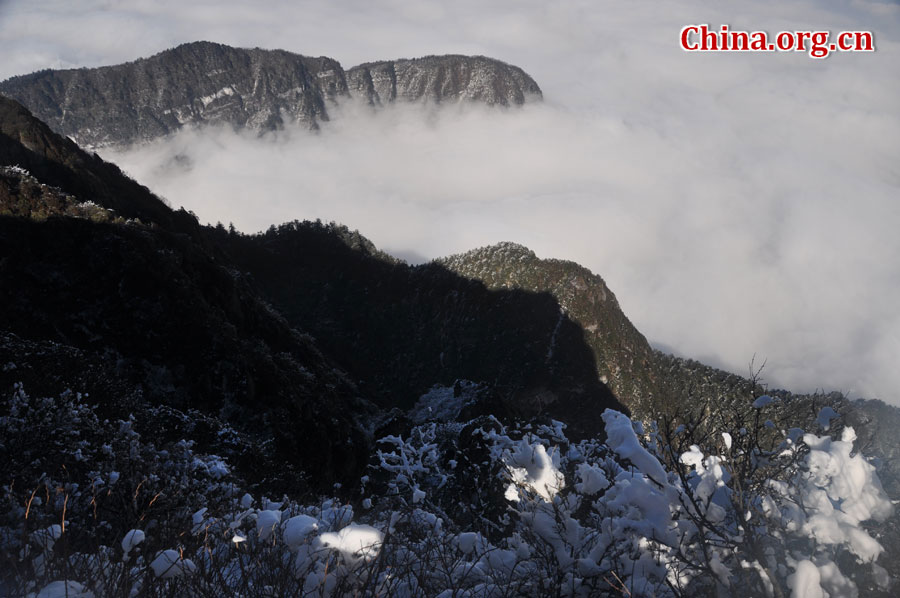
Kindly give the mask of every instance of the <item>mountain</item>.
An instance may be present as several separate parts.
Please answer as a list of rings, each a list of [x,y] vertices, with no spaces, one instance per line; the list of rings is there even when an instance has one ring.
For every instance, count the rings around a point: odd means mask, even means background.
[[[168,135],[188,125],[223,124],[259,131],[277,129],[290,121],[317,128],[320,122],[329,120],[329,110],[336,102],[356,96],[378,105],[396,101],[418,102],[478,101],[490,104],[516,105],[541,96],[540,88],[523,70],[485,57],[446,56],[365,64],[346,72],[337,61],[324,57],[312,58],[280,50],[240,49],[209,42],[192,42],[125,64],[90,69],[46,70],[0,82],[0,93],[20,102],[59,134],[73,138],[81,145],[93,147],[129,144]]]
[[[621,309],[614,294],[600,277],[579,265],[569,261],[539,259],[531,250],[514,243],[503,243],[440,259],[440,263],[459,275],[482,282],[490,289],[518,289],[534,293],[549,293],[558,301],[563,312],[583,330],[585,342],[592,352],[597,374],[634,413],[645,413],[657,392],[652,375],[655,364],[655,356],[647,340],[631,323]]]
[[[628,319],[602,278],[573,262],[540,258],[520,244],[502,243],[413,267],[378,250],[364,235],[335,224],[293,221],[253,236],[199,225],[191,213],[176,211],[116,168],[57,134],[15,101],[0,97],[0,425],[0,476],[9,508],[0,518],[5,538],[39,542],[62,520],[75,546],[104,533],[104,546],[125,546],[121,535],[139,525],[156,538],[150,556],[177,537],[146,512],[164,513],[201,536],[216,537],[227,549],[186,554],[243,554],[231,544],[266,542],[266,524],[302,544],[308,522],[352,531],[353,509],[412,539],[423,520],[435,531],[446,521],[460,534],[451,550],[468,554],[475,524],[493,543],[521,524],[536,526],[528,540],[558,568],[559,556],[589,578],[604,559],[576,559],[547,547],[548,530],[565,530],[565,538],[603,524],[585,537],[603,538],[608,526],[591,509],[620,507],[626,572],[634,569],[636,536],[660,539],[645,523],[661,516],[663,534],[676,527],[692,535],[699,521],[714,522],[712,545],[720,540],[711,491],[728,483],[719,463],[757,464],[792,456],[829,470],[838,483],[870,471],[850,448],[880,458],[879,473],[889,497],[900,496],[900,446],[893,431],[900,423],[900,410],[876,401],[849,401],[837,393],[807,396],[769,389],[754,375],[746,378],[654,351]],[[887,552],[864,587],[867,595],[891,595],[877,577],[900,576],[900,516],[884,512],[878,527],[865,527]],[[263,498],[284,490],[312,496],[340,493],[345,504],[325,501],[280,525],[283,505]],[[678,468],[682,488],[705,493],[706,520],[685,499],[648,483],[662,466]],[[223,498],[218,507],[238,516],[223,528],[203,527],[207,505],[197,496]],[[526,506],[553,505],[541,514],[510,509],[510,479],[527,493]],[[27,578],[35,571],[17,570],[18,545],[2,554],[6,579]],[[816,471],[789,478],[807,485],[801,497],[824,496]],[[754,499],[730,515],[729,522],[766,513]],[[564,488],[585,498],[538,503],[537,496]],[[836,438],[787,442],[794,426]],[[831,513],[853,498],[842,494],[815,507]],[[823,406],[844,416],[834,427],[820,423]],[[37,529],[22,506],[43,494],[31,513],[44,512]],[[801,450],[756,451],[771,438]],[[117,515],[115,530],[98,519],[98,506]],[[856,442],[836,441],[846,423],[857,429]],[[608,408],[660,423],[647,429]],[[696,467],[697,442],[706,447],[708,469]],[[788,518],[783,525],[810,532],[817,551],[817,531]],[[283,565],[299,554],[293,543],[289,552],[274,553]],[[742,478],[770,491],[778,481]],[[498,549],[496,555],[532,555],[526,550]],[[672,527],[672,514],[684,508],[685,520]],[[608,590],[598,579],[585,595]],[[664,495],[673,500],[660,511],[654,505]],[[528,579],[551,578],[522,569]],[[518,532],[506,548],[522,546]],[[835,463],[854,463],[846,475]],[[881,497],[874,477],[867,489]],[[296,590],[295,570],[285,577]]]
[[[471,57],[456,55],[448,55],[367,63],[351,68],[347,73],[347,82],[352,94],[364,97],[372,104],[381,105],[396,101],[415,102],[419,101],[442,102],[475,101],[506,106],[525,103],[529,98],[540,98],[541,91],[536,82],[521,69],[496,60],[480,56]]]
[[[141,397],[142,402],[212,415],[257,438],[257,443],[274,447],[270,456],[310,474],[313,484],[327,485],[363,467],[371,430],[357,420],[375,411],[360,395],[350,376],[322,353],[312,338],[287,323],[256,291],[244,275],[223,260],[205,239],[204,231],[188,213],[174,212],[115,168],[53,133],[9,99],[0,99],[0,157],[27,158],[31,174],[19,165],[0,168],[0,331],[5,335],[0,360],[17,367],[0,372],[0,387],[7,393],[15,382],[56,394],[70,387],[92,391],[92,400],[115,412],[124,395]],[[78,372],[90,363],[98,364],[93,382]],[[42,359],[56,363],[51,373],[43,370]],[[245,472],[251,477],[267,475],[258,467]]]
[[[90,201],[127,219],[136,219],[195,235],[199,229],[195,220],[184,211],[175,212],[143,186],[123,175],[116,165],[102,161],[96,154],[90,155],[80,149],[75,143],[56,134],[44,123],[32,116],[30,112],[18,103],[0,96],[0,164],[21,167],[49,186],[60,188],[83,201]]]
[[[590,347],[586,344],[581,327],[565,314],[556,298],[546,291],[487,288],[482,282],[461,276],[439,263],[411,266],[378,252],[366,238],[341,226],[310,222],[296,222],[279,226],[259,235],[242,235],[219,229],[215,241],[242,271],[246,271],[288,321],[316,336],[324,350],[356,376],[369,397],[384,408],[412,409],[416,400],[436,384],[451,387],[463,379],[483,385],[487,412],[525,419],[547,416],[566,422],[575,438],[602,434],[601,412],[605,407],[628,410],[598,377]]]
[[[602,434],[601,412],[608,407],[628,411],[596,374],[593,357],[579,326],[568,318],[551,294],[491,288],[435,264],[411,267],[378,251],[365,238],[342,227],[295,222],[254,237],[199,226],[190,213],[174,211],[119,170],[54,133],[14,101],[0,98],[0,218],[0,330],[7,338],[5,358],[19,367],[0,374],[3,389],[18,381],[52,394],[77,385],[91,390],[94,400],[114,410],[120,388],[152,404],[205,413],[274,444],[278,457],[296,465],[321,484],[353,476],[375,428],[393,417],[400,426],[417,399],[435,386],[477,388],[467,413],[493,413],[509,419],[555,418],[567,422],[576,437]],[[60,376],[45,376],[15,352],[33,342],[54,356]],[[77,373],[79,361],[116,365],[99,371],[93,384]]]

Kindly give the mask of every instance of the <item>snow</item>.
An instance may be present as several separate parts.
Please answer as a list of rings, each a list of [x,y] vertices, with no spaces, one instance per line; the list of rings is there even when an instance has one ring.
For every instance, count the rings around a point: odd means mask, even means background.
[[[196,534],[200,532],[203,527],[206,516],[208,509],[207,507],[203,507],[197,511],[192,515],[192,533]]]
[[[205,472],[214,480],[218,480],[229,475],[230,470],[226,462],[220,457],[216,455],[210,455],[202,459],[195,460],[195,466]]]
[[[435,385],[426,393],[421,396],[408,414],[409,418],[416,424],[421,424],[430,421],[437,421],[446,422],[455,420],[465,405],[477,397],[478,384],[467,380],[458,380],[454,386]],[[458,394],[456,388],[460,389]]]
[[[36,596],[36,598],[94,598],[94,594],[83,587],[80,583],[73,581],[54,581],[43,588]]]
[[[575,485],[576,490],[581,494],[592,495],[609,487],[610,483],[606,476],[605,472],[598,466],[586,463],[580,463],[576,468],[576,475],[578,480]]]
[[[487,544],[484,538],[478,532],[465,532],[459,534],[457,538],[459,550],[465,554],[470,554],[479,546],[483,552],[485,544]]]
[[[90,555],[91,566],[115,567],[108,579],[141,578],[141,588],[110,589],[89,569],[73,570],[70,578],[90,582],[89,592],[76,582],[55,582],[42,588],[42,597],[123,595],[173,586],[166,580],[191,573],[196,567],[182,556],[192,556],[212,573],[210,595],[228,595],[227,585],[236,580],[263,588],[278,574],[270,568],[284,566],[307,595],[371,594],[405,596],[429,595],[492,596],[512,586],[533,597],[558,588],[573,598],[602,595],[614,571],[631,594],[674,598],[670,586],[696,589],[697,594],[773,596],[777,587],[796,598],[856,596],[873,582],[886,589],[891,582],[889,572],[873,563],[885,551],[869,530],[891,515],[893,506],[882,490],[874,466],[854,450],[855,430],[846,426],[838,439],[791,429],[777,448],[763,451],[751,443],[763,425],[761,416],[744,437],[734,428],[690,435],[697,444],[659,447],[658,428],[650,422],[643,428],[619,412],[605,411],[607,439],[567,440],[561,424],[508,427],[496,420],[472,431],[479,443],[477,460],[462,450],[458,427],[431,421],[413,427],[404,437],[389,437],[365,489],[357,495],[366,510],[359,513],[338,498],[321,497],[313,504],[253,498],[227,480],[227,502],[208,501],[183,510],[190,530],[203,530],[208,549],[184,554],[178,548],[150,554],[146,539],[169,531],[148,519],[146,530],[131,529],[103,551]],[[0,544],[22,537],[31,547],[28,566],[45,585],[61,567],[52,545],[64,535],[58,512],[31,525],[31,536],[0,527]],[[778,475],[753,488],[737,485],[742,463],[755,460]],[[111,463],[129,470],[111,444],[93,447]],[[667,474],[656,453],[677,457],[682,475]],[[54,505],[40,492],[34,496],[32,518]],[[13,400],[14,415],[0,417],[1,426],[32,410]],[[84,521],[70,504],[66,528],[80,529]],[[195,472],[196,456],[185,446],[184,471]],[[765,537],[766,555],[753,554],[745,547]],[[77,482],[58,482],[71,497],[78,494]],[[92,471],[90,481],[108,477],[110,466]],[[441,554],[450,557],[448,567],[432,566]],[[460,458],[456,470],[448,469],[449,456]],[[261,549],[273,559],[255,560]],[[555,587],[532,584],[550,578]],[[382,556],[377,566],[360,566]],[[474,494],[464,484],[476,482]],[[506,504],[495,490],[512,500]]]
[[[788,577],[788,585],[791,589],[791,598],[826,598],[823,590],[820,585],[820,577],[819,570],[814,563],[808,560],[799,561],[795,569],[795,573]]]
[[[730,450],[732,446],[733,442],[733,440],[731,434],[727,432],[722,432],[723,441],[726,447],[726,450]]]
[[[233,86],[228,86],[223,88],[211,95],[201,97],[200,100],[203,104],[204,107],[208,106],[212,102],[223,97],[230,96],[234,95],[235,93]]]
[[[62,527],[58,524],[54,524],[44,529],[36,532],[35,531],[34,536],[42,546],[46,546],[51,549],[55,543],[62,535]]]
[[[558,468],[559,464],[558,453],[555,449],[550,455],[542,444],[530,444],[526,442],[519,442],[513,451],[509,452],[506,460],[513,482],[508,487],[505,495],[507,499],[513,501],[518,499],[517,486],[523,486],[549,502],[565,485],[564,477]]]
[[[875,473],[875,468],[859,454],[853,454],[853,442],[856,437],[854,430],[849,427],[844,429],[841,441],[809,434],[804,435],[803,441],[810,449],[807,459],[809,471],[803,498],[811,513],[804,525],[804,530],[823,544],[844,544],[863,561],[874,561],[882,551],[881,545],[858,525],[863,521],[871,519],[882,522],[889,517],[893,509],[890,500],[885,496]]]
[[[290,518],[284,524],[283,539],[288,546],[295,548],[306,542],[308,538],[318,530],[318,521],[313,517],[301,514]]]
[[[753,408],[760,409],[765,407],[772,403],[774,400],[771,396],[767,395],[762,395],[755,400],[752,404]]]
[[[127,562],[131,551],[145,540],[145,533],[141,530],[137,529],[133,529],[126,533],[121,542],[121,546],[123,551],[123,560]]]
[[[270,537],[275,529],[277,529],[281,522],[281,511],[277,510],[259,510],[256,515],[257,529],[259,539],[265,541]]]
[[[830,406],[825,406],[818,413],[816,421],[818,425],[825,431],[829,431],[831,420],[841,416]]]
[[[371,526],[352,523],[338,532],[325,533],[319,536],[320,544],[334,549],[340,552],[351,561],[355,561],[361,558],[367,561],[376,557],[383,541],[383,533]]]
[[[721,457],[711,455],[705,457],[697,445],[691,445],[690,450],[680,455],[680,462],[693,467],[697,484],[693,490],[703,502],[709,501],[718,488],[722,487],[730,480],[730,475],[724,467],[725,460]]]
[[[156,577],[163,579],[169,579],[179,577],[197,570],[195,565],[190,559],[182,559],[179,551],[168,549],[159,553],[154,560],[150,563],[150,567],[153,571]]]
[[[633,429],[631,419],[619,412],[611,409],[606,409],[602,415],[605,425],[605,429],[607,436],[607,445],[620,457],[629,461],[639,470],[661,486],[665,486],[667,482],[667,476],[662,466],[657,459],[642,447]]]

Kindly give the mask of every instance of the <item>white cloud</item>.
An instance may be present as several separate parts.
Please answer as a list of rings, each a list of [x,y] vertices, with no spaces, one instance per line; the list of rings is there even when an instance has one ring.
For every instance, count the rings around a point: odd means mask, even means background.
[[[243,2],[82,2],[76,11],[63,3],[0,3],[0,44],[22,49],[0,68],[0,77],[49,66],[113,64],[197,38],[245,46],[277,47],[340,59],[345,67],[367,60],[448,52],[488,54],[524,67],[544,89],[546,102],[520,110],[455,109],[435,115],[414,106],[372,113],[345,104],[318,136],[292,130],[263,138],[220,130],[182,133],[164,142],[111,156],[145,184],[210,221],[232,222],[248,231],[292,218],[344,221],[395,253],[433,257],[503,240],[521,241],[543,256],[574,259],[605,277],[629,316],[653,341],[744,374],[752,354],[767,358],[766,377],[772,384],[806,390],[825,387],[900,403],[900,234],[900,166],[900,84],[895,73],[900,55],[900,12],[896,3],[862,2],[560,2],[274,2],[263,9]],[[783,29],[874,29],[878,52],[812,60],[803,54],[687,54],[676,47],[680,26],[700,22],[773,32]],[[172,166],[179,152],[191,157],[191,169]]]

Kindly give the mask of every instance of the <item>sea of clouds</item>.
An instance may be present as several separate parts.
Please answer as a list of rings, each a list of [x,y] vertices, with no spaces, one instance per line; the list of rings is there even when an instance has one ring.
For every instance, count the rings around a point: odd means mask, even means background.
[[[604,277],[632,321],[659,347],[743,374],[754,355],[770,385],[804,391],[829,388],[900,404],[900,78],[900,4],[868,1],[657,2],[579,1],[442,2],[411,0],[246,3],[235,0],[40,2],[0,0],[0,79],[38,69],[119,63],[198,39],[334,57],[347,68],[364,61],[445,53],[485,54],[521,66],[544,90],[545,101],[516,111],[454,106],[438,112],[419,106],[397,106],[376,112],[350,101],[330,109],[332,120],[317,133],[292,128],[264,137],[222,129],[187,131],[147,146],[101,153],[174,204],[194,211],[204,222],[229,222],[249,233],[292,218],[334,220],[358,229],[383,249],[416,262],[506,240],[522,242],[541,256],[576,260]],[[681,27],[691,23],[728,24],[734,29],[874,30],[877,51],[812,60],[805,53],[703,54],[682,52],[677,43]]]

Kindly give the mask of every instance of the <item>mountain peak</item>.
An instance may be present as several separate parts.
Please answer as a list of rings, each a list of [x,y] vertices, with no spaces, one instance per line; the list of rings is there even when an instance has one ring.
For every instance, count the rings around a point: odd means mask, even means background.
[[[492,105],[522,105],[531,98],[542,98],[542,93],[536,82],[521,69],[498,60],[481,56],[445,55],[365,63],[352,68],[347,72],[348,83],[353,93],[364,97],[372,104],[379,105],[400,100],[416,102],[423,101],[438,103],[446,102],[477,101]]]

